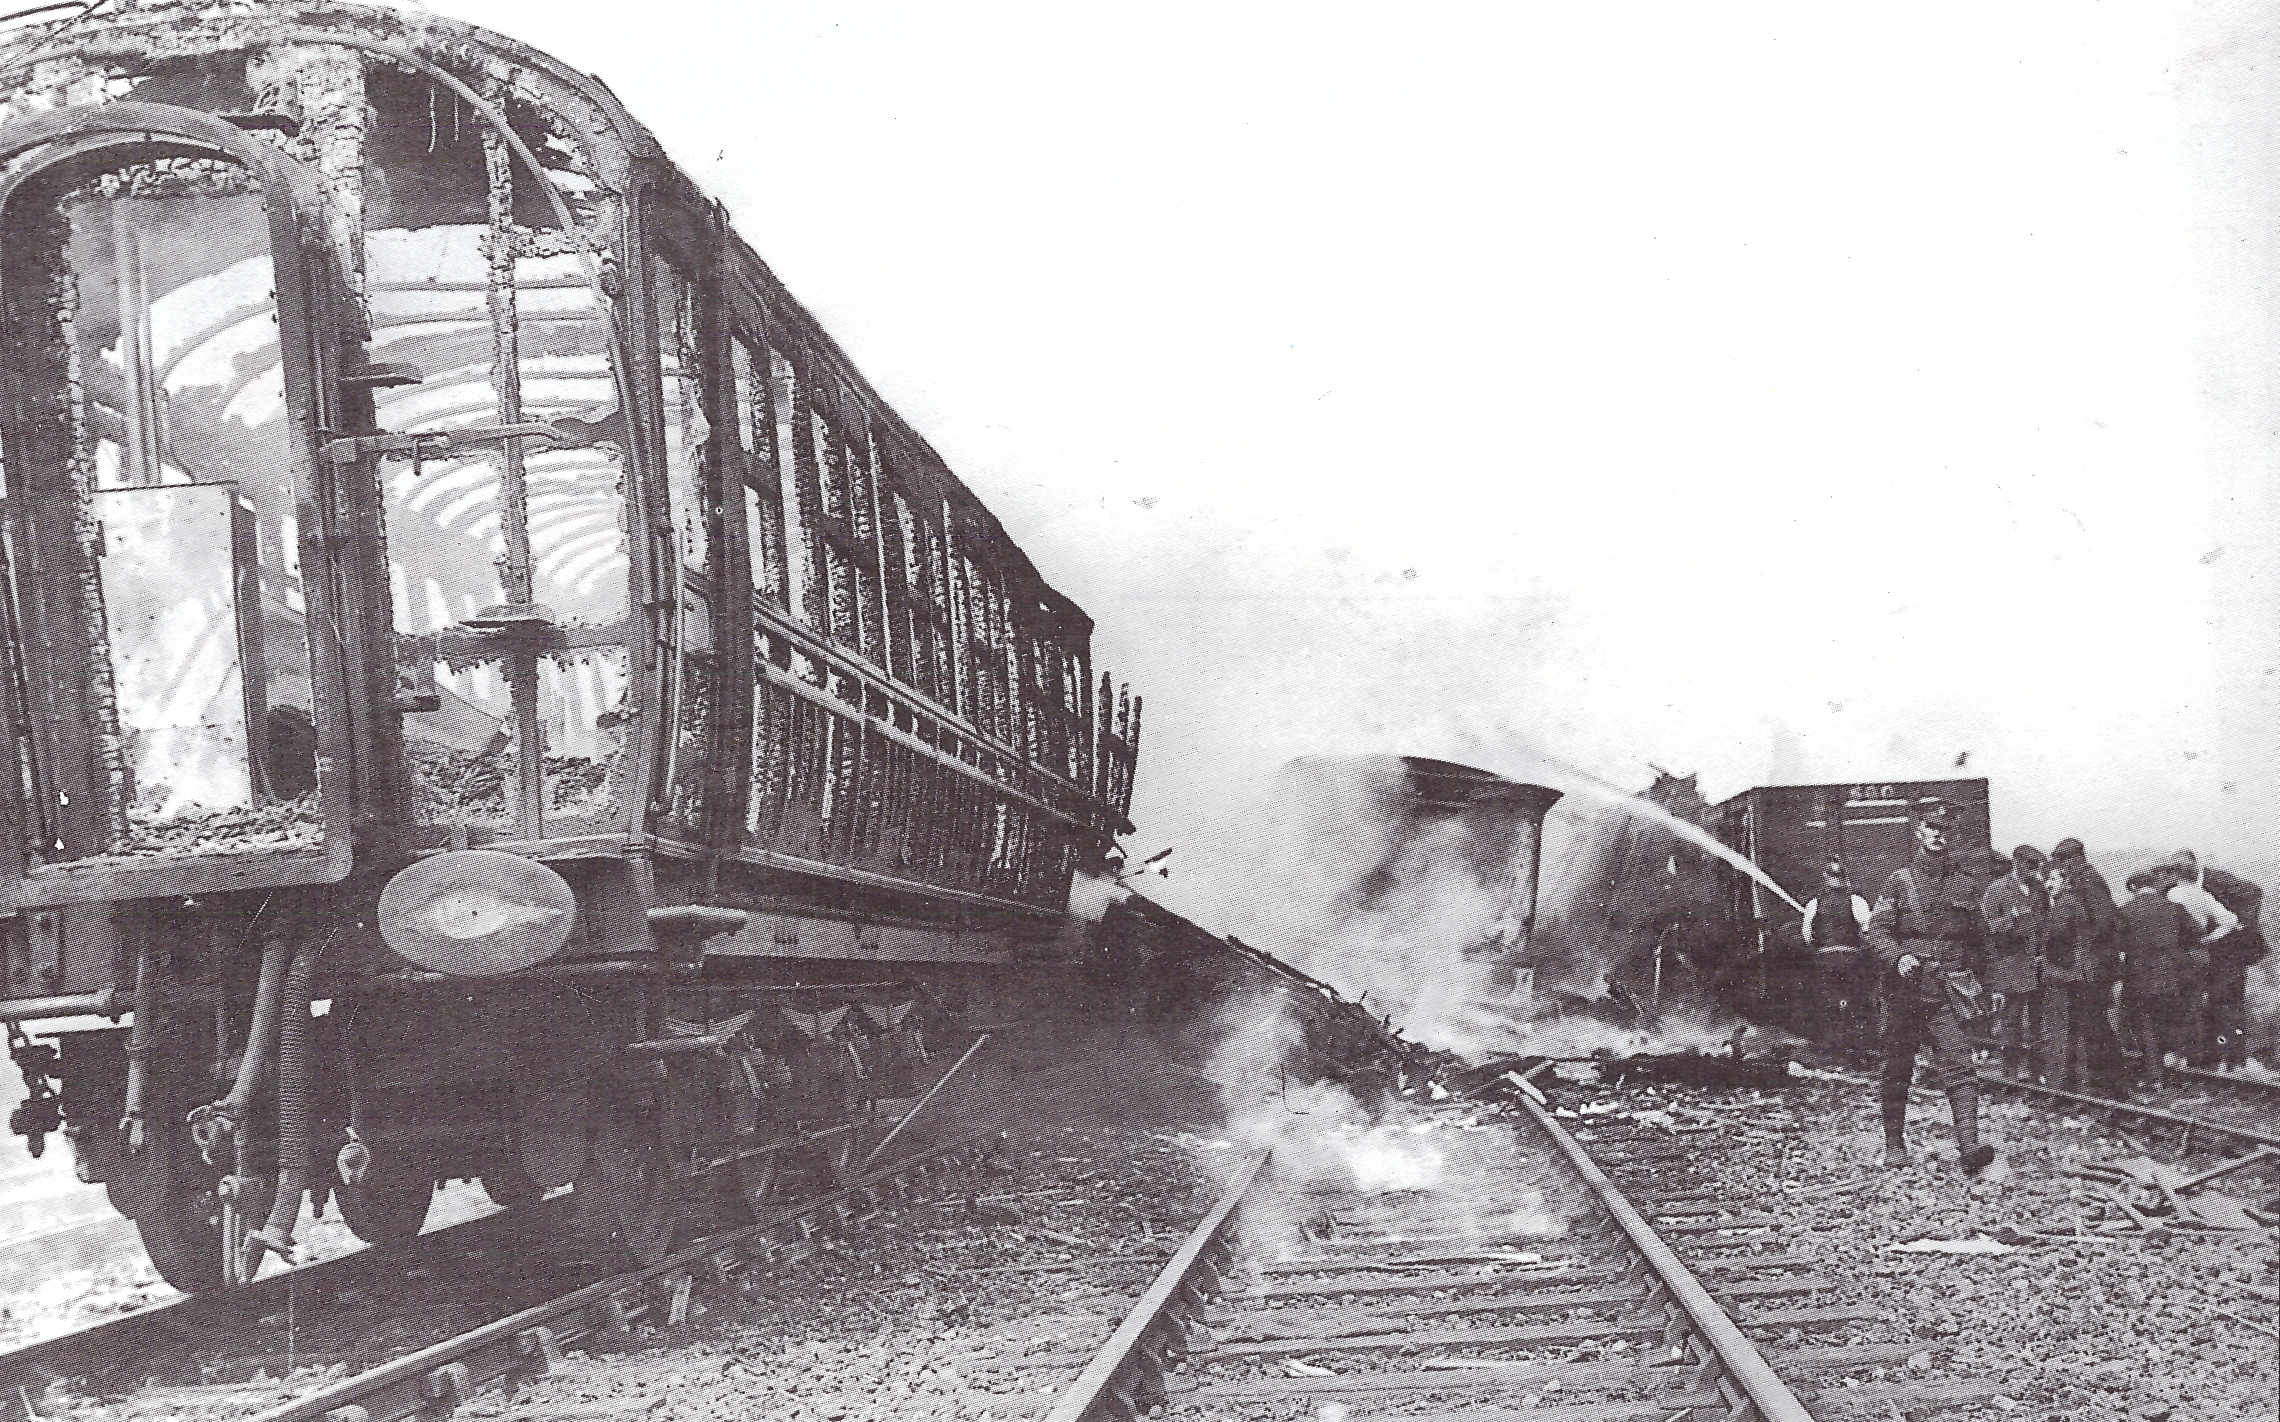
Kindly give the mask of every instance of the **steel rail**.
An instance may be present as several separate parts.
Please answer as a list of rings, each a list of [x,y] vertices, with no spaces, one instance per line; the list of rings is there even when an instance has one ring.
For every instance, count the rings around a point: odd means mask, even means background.
[[[2176,1073],[2188,1080],[2209,1085],[2234,1089],[2249,1095],[2269,1100],[2280,1097],[2280,1079],[2234,1075],[2219,1071],[2187,1066],[2175,1069]]]
[[[1765,1358],[1576,1140],[1534,1098],[1519,1093],[1514,1098],[1564,1155],[1572,1169],[1589,1185],[1603,1206],[1691,1324],[1695,1335],[1713,1355],[1700,1361],[1705,1369],[1716,1368],[1715,1381],[1729,1403],[1728,1417],[1766,1422],[1815,1422],[1811,1413],[1774,1371]]]
[[[1224,1262],[1224,1235],[1235,1212],[1267,1164],[1272,1151],[1259,1151],[1242,1162],[1223,1194],[1164,1265],[1124,1319],[1045,1414],[1042,1422],[1094,1422],[1102,1418],[1131,1419],[1162,1400],[1165,1352],[1184,1349],[1191,1318],[1202,1309],[1205,1294],[1216,1289],[1216,1274]]]
[[[635,1320],[661,1315],[675,1323],[697,1276],[724,1284],[751,1279],[743,1270],[754,1256],[766,1257],[778,1246],[772,1236],[786,1229],[811,1234],[820,1215],[848,1218],[860,1207],[876,1204],[878,1192],[919,1171],[976,1147],[984,1136],[972,1135],[939,1144],[807,1201],[769,1212],[761,1219],[693,1244],[652,1265],[626,1272],[492,1322],[255,1415],[251,1422],[386,1422],[409,1417],[442,1417],[493,1380],[543,1374],[565,1346],[589,1337],[624,1337]],[[674,1302],[668,1305],[655,1286],[672,1283]]]
[[[1222,1195],[1166,1263],[1114,1332],[1044,1414],[1043,1422],[1127,1422],[1170,1397],[1164,1381],[1168,1358],[1188,1350],[1189,1331],[1225,1263],[1225,1234],[1234,1213],[1267,1166],[1269,1155],[1263,1151],[1244,1162]],[[1703,1383],[1715,1385],[1733,1422],[1815,1422],[1807,1409],[1722,1308],[1574,1138],[1531,1098],[1515,1098],[1558,1148],[1571,1170],[1589,1186],[1673,1311],[1671,1339],[1696,1339],[1704,1356],[1691,1360]]]
[[[2088,1109],[2179,1128],[2188,1140],[2195,1134],[2229,1137],[2252,1144],[2280,1148],[2280,1137],[2257,1129],[2204,1118],[2187,1116],[2150,1106],[2071,1091],[1988,1072],[1979,1072],[1976,1077],[1982,1085],[2063,1101]]]
[[[135,1340],[158,1335],[172,1340],[199,1334],[202,1322],[218,1311],[241,1313],[282,1298],[287,1292],[317,1283],[346,1285],[378,1268],[400,1269],[418,1263],[441,1250],[519,1226],[531,1213],[499,1210],[422,1234],[417,1239],[393,1248],[365,1245],[349,1252],[269,1274],[238,1288],[183,1296],[101,1320],[71,1331],[0,1350],[0,1385],[69,1375],[81,1369],[79,1359],[90,1355],[110,1362],[149,1351]],[[567,1202],[546,1201],[533,1208],[550,1216],[566,1213]]]
[[[2225,1137],[2280,1150],[2280,1136],[2248,1127],[2205,1118],[2186,1116],[2157,1107],[2023,1081],[1997,1073],[1976,1072],[1976,1080],[1983,1086],[2061,1101],[2092,1111],[2140,1120],[2178,1129],[2188,1141],[2195,1134]],[[1850,1072],[1825,1070],[1827,1077],[1865,1088],[1875,1086],[1875,1079]],[[1916,1084],[1911,1091],[1932,1097],[1931,1089]]]

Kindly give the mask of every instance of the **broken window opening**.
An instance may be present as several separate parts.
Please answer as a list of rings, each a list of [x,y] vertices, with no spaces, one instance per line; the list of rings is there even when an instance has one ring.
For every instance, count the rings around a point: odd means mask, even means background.
[[[683,573],[701,575],[710,570],[710,516],[703,493],[704,455],[711,434],[703,403],[695,286],[662,257],[652,259],[652,288],[662,394],[665,466],[671,512],[677,534],[676,547]]]
[[[6,298],[0,348],[19,377],[5,416],[8,570],[19,636],[18,715],[30,721],[28,852],[45,863],[315,847],[322,838],[312,677],[298,547],[292,425],[287,415],[270,225],[260,184],[240,163],[216,157],[109,150],[33,172],[10,197],[0,227]]]
[[[520,830],[515,797],[520,761],[520,729],[512,693],[516,658],[492,656],[432,663],[439,708],[406,718],[406,744],[419,797],[420,822],[510,835]],[[537,691],[538,754],[547,834],[606,828],[617,818],[621,763],[629,717],[630,660],[624,647],[594,647],[551,652],[529,659]]]
[[[401,656],[417,666],[437,647],[441,710],[407,712],[403,726],[418,815],[429,828],[457,825],[525,839],[601,827],[620,812],[631,598],[630,521],[622,419],[609,325],[579,251],[569,250],[535,181],[481,116],[425,78],[374,65],[366,75],[376,121],[368,149],[365,259],[374,361],[413,367],[421,383],[374,391],[380,429],[403,434],[529,423],[554,425],[562,439],[505,439],[432,458],[388,455],[379,471],[393,608]],[[572,162],[577,148],[517,101],[505,100],[511,123],[547,164]]]

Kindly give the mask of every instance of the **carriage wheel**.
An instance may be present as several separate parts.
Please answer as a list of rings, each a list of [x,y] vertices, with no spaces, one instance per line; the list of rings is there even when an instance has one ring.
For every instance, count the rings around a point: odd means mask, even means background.
[[[575,1186],[583,1228],[593,1237],[608,1239],[642,1265],[657,1263],[671,1252],[675,1230],[670,1184],[664,1162],[647,1133],[625,1121],[609,1120],[600,1125],[591,1136],[586,1164]]]
[[[212,1180],[198,1173],[161,1169],[154,1197],[135,1221],[144,1250],[162,1280],[184,1293],[210,1292],[225,1286],[222,1211]]]
[[[546,1189],[517,1162],[509,1162],[486,1171],[478,1177],[484,1192],[493,1203],[506,1210],[525,1209],[543,1199]]]

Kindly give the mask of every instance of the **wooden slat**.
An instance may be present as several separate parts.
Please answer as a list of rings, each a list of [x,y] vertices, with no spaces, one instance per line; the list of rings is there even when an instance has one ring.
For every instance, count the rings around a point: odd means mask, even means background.
[[[1659,1373],[1642,1369],[1637,1362],[1558,1364],[1518,1362],[1481,1367],[1400,1371],[1320,1377],[1258,1379],[1201,1385],[1192,1389],[1174,1388],[1172,1401],[1243,1402],[1378,1393],[1485,1390],[1558,1381],[1562,1387],[1605,1388],[1653,1385],[1661,1380]]]
[[[1723,1298],[1738,1299],[1786,1296],[1830,1290],[1837,1287],[1836,1281],[1819,1276],[1795,1276],[1779,1279],[1717,1284],[1712,1291]]]
[[[1527,1408],[1487,1407],[1427,1413],[1402,1413],[1400,1422],[1667,1422],[1674,1414],[1695,1409],[1725,1409],[1725,1400],[1715,1392],[1664,1395],[1648,1399]]]
[[[1382,1272],[1363,1279],[1271,1284],[1226,1294],[1231,1301],[1271,1298],[1333,1297],[1350,1294],[1422,1293],[1456,1289],[1491,1288],[1524,1283],[1539,1277],[1546,1283],[1596,1282],[1619,1277],[1621,1270],[1605,1265],[1589,1265],[1571,1269],[1523,1272],[1516,1270],[1474,1274],[1443,1272],[1399,1274]]]
[[[1883,1311],[1852,1305],[1832,1305],[1821,1307],[1785,1310],[1751,1311],[1742,1314],[1737,1321],[1746,1327],[1765,1328],[1816,1326],[1853,1322],[1876,1321],[1884,1317]]]
[[[1206,1363],[1234,1358],[1277,1357],[1303,1353],[1329,1354],[1396,1349],[1498,1347],[1521,1345],[1565,1345],[1600,1340],[1658,1338],[1665,1327],[1660,1319],[1636,1318],[1616,1321],[1522,1325],[1468,1329],[1416,1330],[1354,1336],[1325,1337],[1317,1335],[1225,1344],[1194,1356]]]
[[[1690,1265],[1697,1273],[1720,1274],[1763,1270],[1810,1267],[1820,1262],[1816,1257],[1792,1253],[1768,1253],[1756,1255],[1738,1254],[1700,1258],[1691,1261]]]
[[[1580,1264],[1589,1261],[1576,1256],[1540,1257],[1533,1262],[1516,1257],[1540,1252],[1522,1248],[1503,1249],[1491,1246],[1470,1252],[1402,1249],[1381,1254],[1351,1253],[1311,1255],[1287,1258],[1255,1266],[1256,1272],[1268,1276],[1337,1273],[1378,1274],[1408,1272],[1442,1266],[1462,1264],[1519,1269],[1542,1269],[1571,1259]]]
[[[1389,1332],[1405,1318],[1475,1314],[1621,1308],[1641,1302],[1646,1295],[1636,1287],[1594,1291],[1570,1290],[1486,1294],[1463,1298],[1414,1302],[1398,1305],[1399,1312],[1373,1312],[1364,1308],[1300,1308],[1250,1311],[1206,1320],[1223,1341],[1296,1335],[1288,1332],[1308,1325],[1324,1326],[1346,1320],[1370,1322]]]
[[[1768,1350],[1768,1356],[1788,1371],[1829,1371],[1903,1363],[1916,1354],[1939,1350],[1941,1345],[1918,1341],[1905,1343],[1855,1345],[1835,1347],[1814,1347]]]
[[[1783,1227],[1787,1222],[1769,1217],[1746,1217],[1718,1218],[1714,1217],[1668,1221],[1660,1225],[1660,1232],[1670,1234],[1705,1234],[1723,1231],[1767,1231]]]
[[[1821,1418],[1866,1414],[1880,1419],[1917,1409],[1951,1408],[1987,1402],[2002,1392],[2001,1385],[1987,1379],[1873,1382],[1854,1387],[1832,1386],[1802,1391]]]

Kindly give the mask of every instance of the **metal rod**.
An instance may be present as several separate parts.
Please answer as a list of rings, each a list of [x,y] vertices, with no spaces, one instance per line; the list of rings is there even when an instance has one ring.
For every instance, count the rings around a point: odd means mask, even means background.
[[[88,1015],[99,1015],[115,1020],[127,1014],[131,1006],[131,998],[114,986],[90,993],[28,998],[0,1001],[0,1022],[15,1022],[46,1018]]]
[[[134,1011],[125,1049],[128,1071],[120,1129],[128,1154],[141,1154],[146,1138],[145,1110],[149,1076],[149,1057],[154,1049],[152,1015],[156,987],[152,936],[145,932],[137,942],[135,966]]]
[[[735,1032],[634,1041],[627,1043],[623,1049],[626,1053],[661,1056],[708,1052],[724,1047],[743,1030],[740,1026]]]
[[[920,1112],[924,1109],[963,1066],[992,1039],[992,1033],[982,1033],[961,1056],[921,1097],[897,1122],[893,1128],[871,1149],[857,1166],[858,1170],[868,1167]]]

